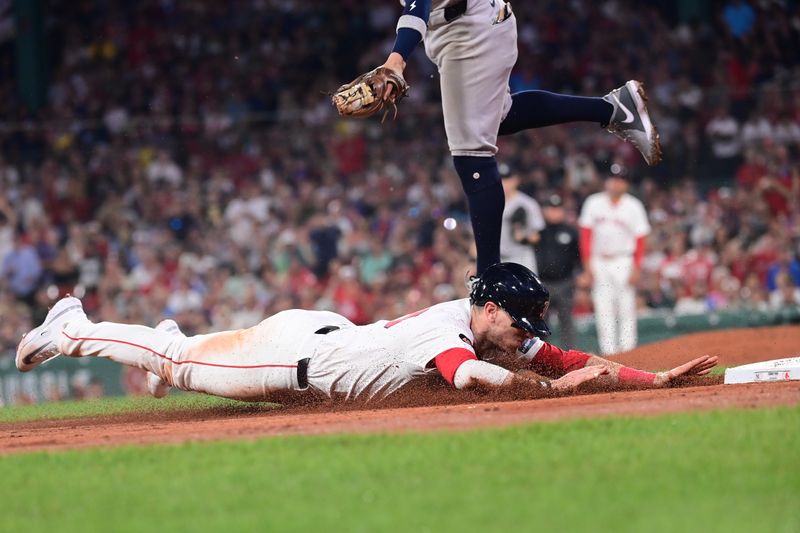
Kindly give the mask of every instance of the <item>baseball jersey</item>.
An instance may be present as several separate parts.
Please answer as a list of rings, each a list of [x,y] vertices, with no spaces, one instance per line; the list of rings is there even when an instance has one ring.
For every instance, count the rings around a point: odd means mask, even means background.
[[[650,225],[642,202],[628,193],[623,194],[619,201],[615,205],[607,192],[601,192],[589,196],[583,204],[579,221],[579,226],[592,230],[591,252],[593,256],[617,256],[634,255],[637,239],[650,233]]]
[[[514,196],[506,200],[503,215],[500,248],[501,261],[520,263],[537,273],[536,259],[533,245],[520,243],[515,240],[513,235],[516,228],[521,228],[526,235],[532,232],[540,232],[546,225],[539,204],[531,197],[518,191]]]
[[[339,398],[381,399],[396,391],[413,380],[437,370],[430,363],[437,356],[450,350],[467,350],[474,356],[474,336],[470,328],[470,304],[468,299],[460,299],[435,305],[393,320],[384,320],[362,326],[345,326],[324,336],[311,358],[308,369],[309,384],[329,396]]]

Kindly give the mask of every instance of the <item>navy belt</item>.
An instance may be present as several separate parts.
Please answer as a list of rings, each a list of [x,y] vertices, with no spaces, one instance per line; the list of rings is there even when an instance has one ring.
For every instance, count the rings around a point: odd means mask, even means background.
[[[444,18],[447,23],[462,15],[466,12],[467,8],[467,0],[462,0],[462,1],[447,7],[444,10]]]
[[[305,358],[297,361],[297,377],[298,385],[300,389],[306,389],[308,386],[308,365],[311,358]]]

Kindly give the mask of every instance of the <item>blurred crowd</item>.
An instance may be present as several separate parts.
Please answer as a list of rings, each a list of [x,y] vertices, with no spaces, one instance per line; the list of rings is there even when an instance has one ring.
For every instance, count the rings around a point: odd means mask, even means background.
[[[13,73],[13,40],[0,44],[0,344],[12,350],[21,334],[42,318],[55,298],[68,292],[81,296],[91,317],[153,325],[164,317],[174,317],[187,333],[246,327],[279,310],[294,307],[332,309],[361,324],[466,295],[465,281],[472,267],[470,229],[459,181],[452,169],[442,126],[436,71],[419,49],[407,71],[413,89],[396,122],[339,121],[324,93],[383,61],[391,47],[399,6],[393,1],[252,0],[175,2],[171,0],[51,2],[47,5],[47,33],[52,62],[45,105],[34,111],[18,96]],[[664,309],[687,314],[738,308],[768,310],[800,305],[800,13],[794,1],[643,2],[574,0],[517,3],[520,59],[512,79],[512,91],[535,88],[600,96],[630,78],[645,80],[664,146],[666,162],[652,169],[644,166],[634,149],[593,125],[573,125],[534,131],[501,140],[499,157],[521,175],[522,189],[539,199],[558,191],[573,221],[585,196],[602,188],[602,179],[612,166],[630,176],[653,224],[640,289],[640,312]],[[591,314],[588,286],[579,280],[575,314]]]

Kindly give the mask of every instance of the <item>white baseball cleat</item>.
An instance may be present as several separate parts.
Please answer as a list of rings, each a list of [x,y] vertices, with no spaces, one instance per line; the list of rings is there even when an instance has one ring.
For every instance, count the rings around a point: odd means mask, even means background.
[[[613,90],[602,98],[615,108],[607,126],[608,131],[633,144],[642,155],[648,165],[654,165],[661,161],[662,154],[658,131],[651,120],[646,105],[647,97],[642,83],[635,80],[630,80],[623,86]]]
[[[66,296],[57,302],[49,311],[42,324],[25,334],[19,343],[16,354],[16,366],[20,372],[27,372],[60,354],[57,344],[58,338],[67,322],[77,319],[87,319],[80,300],[71,296]]]
[[[171,386],[159,376],[151,372],[147,372],[146,382],[148,391],[154,398],[162,398],[168,394],[171,388]],[[181,331],[177,323],[171,319],[164,319],[154,328],[157,330],[174,335],[186,336]]]

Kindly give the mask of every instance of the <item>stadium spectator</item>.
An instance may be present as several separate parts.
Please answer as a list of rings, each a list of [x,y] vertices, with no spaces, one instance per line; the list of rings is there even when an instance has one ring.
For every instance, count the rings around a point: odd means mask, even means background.
[[[0,278],[3,282],[19,300],[29,304],[33,304],[33,297],[38,286],[42,272],[42,263],[38,252],[28,241],[24,235],[18,233],[14,236],[12,249],[6,254],[0,266]]]
[[[714,116],[706,126],[706,135],[708,136],[713,157],[710,169],[714,177],[718,178],[730,176],[738,166],[741,153],[740,128],[738,121],[731,114],[726,106],[718,106]]]

